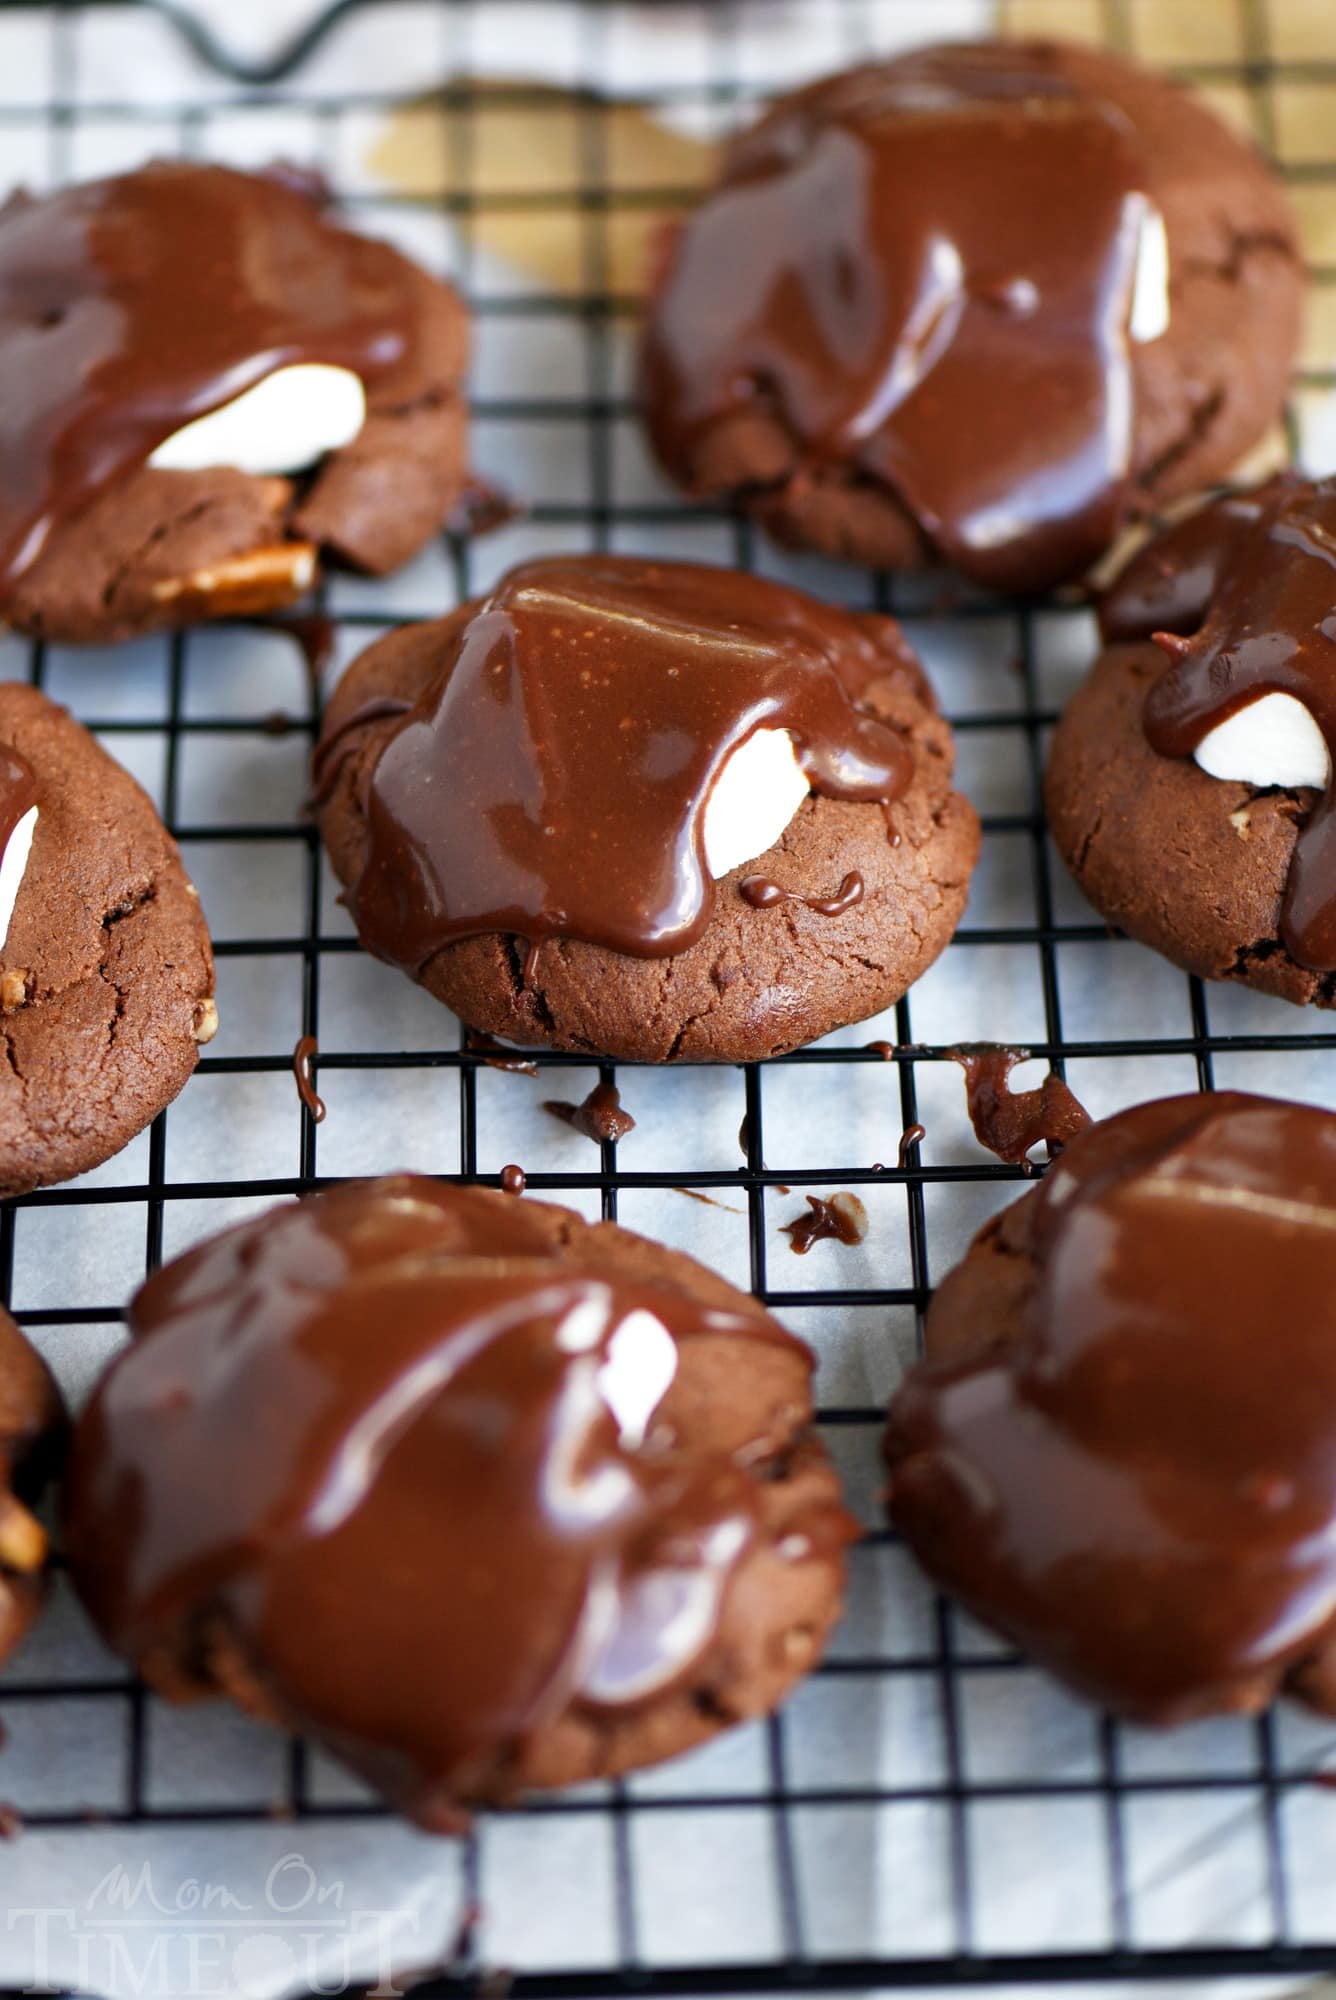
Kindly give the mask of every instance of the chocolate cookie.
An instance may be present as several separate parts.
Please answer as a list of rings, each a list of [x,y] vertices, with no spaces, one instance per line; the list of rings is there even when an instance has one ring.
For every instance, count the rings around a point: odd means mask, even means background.
[[[921,671],[892,620],[835,610],[774,582],[723,570],[608,556],[535,561],[509,573],[489,599],[381,639],[351,667],[330,704],[315,766],[320,826],[365,946],[408,971],[476,1029],[515,1040],[632,1059],[744,1061],[774,1055],[890,1006],[942,951],[960,918],[978,846],[977,817],[950,785],[953,743]]]
[[[1336,1497],[1329,1471],[1336,1453],[1336,1338],[1331,1279],[1336,1210],[1336,1116],[1311,1108],[1228,1092],[1170,1099],[1126,1111],[1074,1138],[1038,1188],[989,1223],[935,1296],[926,1327],[927,1356],[892,1399],[886,1445],[890,1515],[930,1574],[978,1616],[1083,1694],[1134,1720],[1167,1724],[1218,1711],[1257,1711],[1284,1687],[1336,1714]]]
[[[692,495],[727,500],[758,516],[781,541],[899,570],[945,559],[988,588],[1030,593],[1083,573],[1127,520],[1227,472],[1279,415],[1297,344],[1304,278],[1293,215],[1259,156],[1177,85],[1102,51],[1047,42],[985,42],[928,48],[831,77],[784,98],[727,150],[720,181],[668,246],[652,300],[642,363],[649,435],[668,473]]]
[[[1048,815],[1055,843],[1087,896],[1104,915],[1190,972],[1237,981],[1296,1002],[1330,1006],[1336,998],[1336,858],[1327,793],[1336,720],[1330,689],[1336,664],[1336,623],[1331,551],[1336,533],[1336,481],[1304,482],[1287,475],[1252,493],[1224,499],[1162,534],[1135,558],[1104,601],[1103,628],[1114,639],[1068,707],[1053,738],[1046,783]]]
[[[217,1026],[212,955],[204,918],[175,844],[143,790],[66,711],[29,686],[9,683],[0,686],[0,1028],[6,1060],[0,1064],[0,1194],[11,1195],[82,1173],[116,1153],[178,1095]]]
[[[455,293],[390,247],[340,228],[313,185],[289,174],[258,175],[176,160],[36,198],[17,194],[0,213],[0,371],[7,386],[0,428],[0,613],[18,629],[57,640],[102,642],[211,617],[265,613],[304,594],[325,560],[380,574],[404,562],[442,526],[465,492],[467,313]]]
[[[689,1259],[616,1227],[508,1195],[405,1176],[341,1188],[271,1212],[194,1250],[149,1281],[130,1308],[136,1342],[113,1363],[77,1428],[64,1496],[73,1577],[104,1636],[166,1694],[229,1693],[249,1709],[317,1736],[414,1819],[445,1831],[458,1826],[461,1806],[612,1775],[671,1756],[775,1704],[814,1663],[840,1607],[844,1547],[854,1534],[832,1469],[810,1430],[812,1355],[755,1303]]]
[[[63,1402],[46,1364],[26,1340],[8,1313],[0,1308],[0,1664],[10,1656],[38,1613],[46,1585],[47,1532],[29,1510],[52,1470],[66,1428]]]

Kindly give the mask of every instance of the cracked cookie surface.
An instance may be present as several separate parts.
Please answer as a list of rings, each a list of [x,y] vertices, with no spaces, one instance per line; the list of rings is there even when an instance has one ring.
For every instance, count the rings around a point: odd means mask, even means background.
[[[890,809],[810,794],[776,844],[715,882],[713,914],[697,943],[667,958],[636,958],[575,939],[552,937],[531,953],[521,937],[492,933],[448,944],[426,962],[420,982],[473,1028],[514,1041],[652,1062],[763,1060],[891,1006],[942,952],[961,918],[979,843],[978,817],[952,786],[953,742],[924,676],[892,619],[868,618],[867,624],[885,650],[885,670],[862,692],[862,705],[897,731],[912,755],[914,777]],[[430,683],[452,636],[477,607],[468,604],[450,618],[390,633],[353,663],[328,706],[323,740],[341,738],[332,783],[319,808],[319,825],[337,873],[345,884],[359,879],[367,854],[365,787],[380,750],[397,723],[393,714],[351,723],[358,711],[381,700],[413,702]],[[801,897],[832,898],[846,874],[856,870],[864,880],[862,899],[833,916],[792,900],[756,909],[739,892],[742,878],[762,874]]]
[[[39,815],[33,846],[0,959],[0,1194],[10,1195],[78,1175],[114,1155],[178,1095],[217,1024],[212,953],[203,913],[176,846],[146,794],[70,714],[28,685],[0,684],[0,740],[18,750],[36,773]]]
[[[1079,92],[1101,100],[1131,128],[1141,157],[1145,192],[1164,218],[1168,250],[1170,318],[1161,337],[1131,344],[1132,457],[1121,510],[1130,519],[1201,488],[1230,471],[1279,417],[1297,349],[1305,280],[1296,224],[1286,197],[1254,148],[1231,132],[1207,106],[1171,81],[1101,50],[1038,42],[1022,46]],[[894,569],[917,569],[938,559],[933,528],[899,492],[855,462],[852,450],[806,451],[774,385],[742,382],[732,407],[695,431],[669,407],[646,412],[659,455],[678,483],[695,496],[722,497],[758,517],[778,540],[839,558]],[[819,84],[778,102],[759,126],[737,139],[723,169],[764,149],[767,133],[831,85]],[[853,273],[845,278],[851,297],[864,298],[861,290]],[[659,283],[665,287],[671,260],[666,255]]]

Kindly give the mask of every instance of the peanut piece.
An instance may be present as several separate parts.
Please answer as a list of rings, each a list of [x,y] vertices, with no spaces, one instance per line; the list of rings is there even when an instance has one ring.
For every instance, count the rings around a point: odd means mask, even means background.
[[[11,1494],[0,1496],[0,1568],[22,1574],[32,1574],[40,1570],[46,1558],[48,1542],[46,1532],[34,1516]]]
[[[303,594],[315,580],[318,553],[314,544],[291,542],[258,548],[179,578],[163,579],[153,586],[153,599],[177,616],[189,618],[242,617],[277,609]]]

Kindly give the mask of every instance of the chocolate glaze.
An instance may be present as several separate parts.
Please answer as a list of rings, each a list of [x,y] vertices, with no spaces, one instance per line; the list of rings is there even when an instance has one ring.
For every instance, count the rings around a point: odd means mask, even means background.
[[[317,1125],[323,1122],[327,1114],[327,1107],[315,1089],[311,1076],[310,1065],[312,1058],[318,1054],[318,1041],[314,1036],[304,1035],[298,1041],[293,1051],[292,1066],[299,1096],[303,1105]]]
[[[634,956],[660,957],[682,950],[700,936],[710,916],[713,888],[704,860],[702,823],[709,792],[727,756],[760,727],[790,729],[814,790],[834,797],[875,801],[899,795],[911,777],[911,757],[898,735],[855,705],[863,688],[889,665],[867,622],[761,578],[703,567],[591,555],[535,561],[515,569],[451,637],[435,682],[386,741],[367,783],[368,859],[348,899],[368,949],[414,972],[451,940],[492,931],[526,938],[529,962],[549,936],[577,937]]]
[[[866,1237],[868,1220],[864,1205],[855,1194],[840,1192],[828,1198],[810,1195],[805,1196],[809,1211],[780,1227],[790,1238],[790,1247],[796,1254],[805,1255],[817,1241],[835,1240],[847,1245],[857,1244]]]
[[[519,1196],[525,1192],[527,1185],[527,1177],[523,1169],[517,1165],[512,1164],[502,1167],[500,1178],[502,1190],[508,1194]]]
[[[664,462],[685,478],[703,434],[757,402],[785,425],[808,471],[847,465],[893,490],[950,562],[987,585],[1034,590],[1081,570],[1110,542],[1128,502],[1132,398],[1128,331],[1140,225],[1147,208],[1141,143],[1124,115],[1061,77],[1042,44],[948,44],[836,75],[784,101],[730,152],[723,180],[683,228],[656,301],[643,358],[648,421]]]
[[[1274,485],[1253,522],[1239,524],[1203,622],[1190,636],[1167,631],[1154,635],[1173,665],[1151,688],[1144,707],[1145,733],[1153,749],[1168,757],[1189,757],[1209,731],[1265,693],[1286,692],[1308,708],[1323,735],[1330,756],[1336,751],[1336,479],[1310,483]],[[1315,971],[1336,971],[1336,806],[1330,784],[1301,829],[1291,860],[1281,916],[1281,938],[1294,961]]]
[[[143,465],[158,445],[187,422],[231,400],[283,365],[316,362],[342,366],[371,381],[405,358],[415,337],[414,305],[398,261],[387,247],[338,228],[301,190],[280,180],[187,161],[161,161],[122,176],[63,189],[42,199],[12,202],[0,212],[0,359],[7,389],[0,415],[0,585],[11,583],[37,557],[54,523],[70,517],[115,478]]]
[[[544,1101],[543,1109],[596,1143],[615,1143],[635,1128],[636,1120],[622,1106],[616,1085],[599,1082],[579,1105],[553,1100]]]
[[[1307,1691],[1328,1705],[1336,1695],[1335,1660],[1314,1659],[1336,1639],[1336,1354],[1330,1311],[1336,1222],[1336,1117],[1315,1109],[1227,1093],[1161,1101],[1118,1115],[1077,1138],[1035,1191],[991,1226],[962,1273],[948,1280],[928,1327],[928,1356],[892,1400],[888,1438],[891,1514],[931,1573],[979,1615],[1089,1696],[1135,1719],[1166,1723],[1217,1709],[1256,1709],[1302,1663],[1311,1662]]]
[[[741,896],[755,909],[768,909],[787,902],[797,902],[821,915],[838,916],[861,901],[865,886],[862,874],[854,869],[843,877],[835,894],[828,897],[808,896],[784,887],[767,877],[759,875],[744,877],[738,885]]]
[[[355,731],[373,721],[406,715],[412,705],[406,698],[378,694],[356,706],[334,729],[322,733],[312,756],[312,790],[308,806],[318,809],[331,795],[344,762],[356,747],[351,739]]]
[[[36,774],[22,754],[12,747],[0,745],[0,857],[21,820],[39,801]]]
[[[132,1344],[110,1367],[82,1420],[65,1487],[68,1546],[77,1583],[105,1639],[129,1658],[179,1662],[208,1680],[208,1659],[235,1649],[292,1723],[313,1733],[424,1823],[449,1824],[451,1805],[514,1743],[578,1703],[616,1711],[677,1684],[712,1641],[722,1595],[757,1531],[757,1482],[724,1450],[680,1450],[656,1406],[617,1417],[601,1372],[632,1317],[652,1314],[677,1345],[712,1336],[806,1351],[769,1318],[708,1309],[671,1281],[643,1282],[555,1258],[540,1209],[407,1176],[321,1194],[223,1234],[153,1276],[131,1305]]]
[[[913,1123],[902,1133],[898,1148],[897,1165],[900,1170],[905,1170],[909,1162],[909,1156],[914,1146],[926,1137],[926,1128],[920,1123]]]
[[[1012,1093],[1008,1082],[1012,1070],[1029,1056],[1026,1050],[987,1044],[951,1049],[946,1053],[965,1070],[968,1112],[977,1141],[1009,1165],[1027,1165],[1030,1151],[1043,1141],[1051,1159],[1092,1121],[1063,1079],[1051,1072],[1036,1089]]]
[[[539,1074],[539,1066],[535,1061],[511,1050],[504,1044],[482,1031],[468,1030],[465,1047],[469,1052],[480,1054],[487,1066],[503,1072],[522,1074],[535,1077]]]
[[[1189,635],[1202,624],[1228,565],[1266,509],[1275,499],[1294,490],[1298,476],[1286,470],[1259,488],[1225,494],[1159,532],[1129,560],[1100,599],[1099,611],[1101,634],[1109,642],[1149,638],[1157,630]]]

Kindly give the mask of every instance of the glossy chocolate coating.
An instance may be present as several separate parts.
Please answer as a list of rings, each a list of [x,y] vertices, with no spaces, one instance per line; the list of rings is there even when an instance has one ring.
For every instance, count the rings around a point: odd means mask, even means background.
[[[1189,757],[1211,730],[1263,694],[1288,693],[1306,707],[1322,732],[1330,757],[1336,747],[1336,479],[1310,483],[1276,483],[1253,522],[1229,523],[1227,552],[1204,619],[1190,637],[1167,631],[1159,639],[1172,664],[1146,696],[1145,730],[1152,748],[1168,757]],[[1280,932],[1292,959],[1314,971],[1336,970],[1336,819],[1330,784],[1301,829],[1289,867]]]
[[[704,567],[591,555],[535,561],[512,571],[455,634],[432,686],[387,739],[370,776],[367,798],[368,860],[349,898],[362,941],[373,952],[414,972],[451,940],[491,931],[520,936],[533,948],[550,936],[574,937],[640,957],[669,956],[696,941],[709,921],[713,889],[702,848],[704,808],[726,758],[759,728],[790,730],[813,790],[844,799],[887,801],[907,787],[913,763],[898,734],[857,707],[858,694],[889,666],[864,621],[762,578]]]
[[[1268,505],[1297,485],[1297,475],[1284,471],[1261,487],[1226,493],[1159,532],[1129,560],[1100,599],[1099,614],[1102,637],[1111,642],[1149,638],[1156,630],[1189,635],[1203,623],[1227,567]]]
[[[1011,590],[1038,589],[1084,568],[1110,542],[1125,508],[1131,453],[1130,313],[1140,227],[1147,210],[1140,145],[1125,115],[1062,77],[1035,46],[950,44],[836,75],[786,100],[731,152],[722,184],[705,199],[676,242],[652,315],[643,361],[647,419],[664,463],[684,478],[696,439],[756,401],[775,412],[813,470],[849,464],[896,493],[944,557],[983,583]]]
[[[51,530],[118,477],[143,465],[163,440],[283,366],[312,362],[341,366],[369,381],[403,359],[414,338],[414,311],[400,261],[387,247],[338,228],[300,187],[214,165],[164,160],[122,176],[70,187],[38,200],[17,196],[0,213],[0,369],[6,386],[0,414],[0,589],[35,560]]]
[[[890,1514],[929,1571],[980,1616],[1085,1694],[1130,1717],[1164,1723],[1215,1710],[1258,1708],[1293,1671],[1311,1668],[1336,1631],[1336,1341],[1331,1292],[1336,1244],[1336,1116],[1311,1108],[1226,1092],[1159,1101],[1116,1116],[1074,1139],[1038,1189],[991,1227],[940,1293],[928,1326],[928,1355],[892,1400],[888,1440]]]
[[[235,1644],[286,1720],[314,1732],[405,1809],[431,1822],[504,1747],[558,1717],[573,1700],[613,1708],[643,1701],[679,1681],[711,1641],[722,1595],[755,1536],[757,1484],[727,1452],[683,1450],[655,1416],[664,1394],[661,1351],[636,1416],[608,1383],[610,1357],[629,1374],[649,1314],[676,1344],[711,1336],[805,1350],[765,1316],[709,1309],[671,1281],[643,1282],[561,1262],[529,1205],[407,1176],[319,1195],[228,1232],[163,1269],[139,1292],[130,1312],[136,1341],[110,1368],[80,1425],[67,1483],[66,1529],[76,1583],[108,1642],[134,1660],[207,1660],[220,1634]]]

